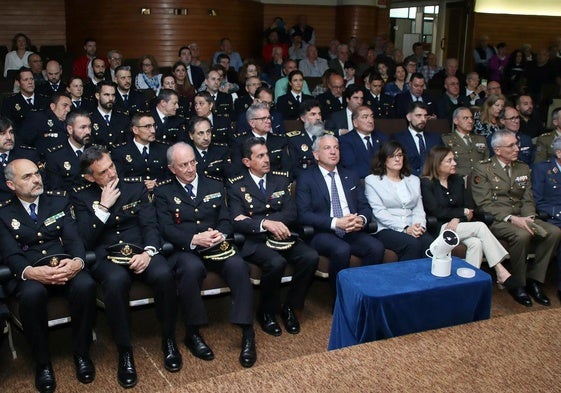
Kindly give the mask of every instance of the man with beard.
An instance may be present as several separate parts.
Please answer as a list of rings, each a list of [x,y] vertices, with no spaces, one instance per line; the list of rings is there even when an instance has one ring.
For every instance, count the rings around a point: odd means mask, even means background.
[[[520,116],[520,133],[527,135],[531,138],[535,138],[539,136],[545,129],[542,122],[539,118],[539,114],[534,111],[534,106],[533,101],[531,96],[527,95],[520,95],[516,100],[516,108],[519,112]]]
[[[117,85],[117,92],[114,105],[114,110],[122,113],[130,117],[137,113],[147,111],[147,105],[144,94],[139,91],[131,89],[132,81],[131,66],[118,66],[115,71],[115,78]]]
[[[394,134],[393,139],[399,142],[403,148],[403,152],[407,155],[411,169],[413,175],[420,176],[427,155],[431,148],[435,146],[442,146],[443,142],[439,134],[424,132],[427,120],[429,118],[428,107],[424,102],[412,102],[409,106],[409,110],[406,116],[409,124],[408,130]]]
[[[371,173],[371,164],[372,160],[383,143],[388,140],[387,136],[375,130],[375,124],[374,115],[372,109],[367,106],[360,106],[352,111],[352,120],[354,128],[348,133],[339,138],[340,148],[340,159],[341,166],[356,173],[362,180]]]
[[[48,148],[56,146],[62,143],[66,138],[66,129],[65,122],[67,115],[71,110],[72,104],[70,97],[64,93],[55,93],[51,96],[49,107],[45,111],[31,112],[16,130],[18,139],[23,145],[32,146],[37,148],[39,153],[42,157],[46,154]]]
[[[6,184],[15,194],[12,199],[0,205],[0,248],[3,259],[14,275],[10,283],[17,299],[24,333],[30,345],[36,365],[35,386],[39,392],[54,392],[56,387],[55,375],[52,368],[48,337],[47,302],[52,295],[63,295],[68,302],[72,323],[72,338],[73,356],[77,379],[84,384],[91,383],[95,377],[95,367],[89,355],[95,311],[95,301],[96,287],[95,282],[84,268],[85,250],[72,215],[68,200],[64,193],[56,192],[44,192],[41,176],[36,164],[26,159],[18,159],[9,163],[5,169]]]
[[[37,93],[43,95],[47,97],[51,97],[54,93],[59,92],[66,92],[66,84],[61,81],[62,75],[62,67],[60,63],[56,60],[50,60],[46,66],[46,70],[48,81],[45,83],[37,87]]]
[[[93,74],[92,78],[88,78],[84,85],[83,96],[86,98],[94,99],[98,84],[103,81],[110,81],[106,77],[106,65],[103,59],[94,59],[92,62]]]
[[[46,156],[46,183],[51,190],[64,190],[69,192],[75,187],[83,185],[84,183],[80,170],[79,159],[83,152],[85,147],[91,143],[91,122],[88,113],[82,109],[69,113],[66,119],[66,129],[68,136],[67,141],[55,147],[48,149]]]
[[[35,148],[23,146],[17,146],[16,147],[13,122],[8,118],[4,117],[0,117],[0,198],[0,202],[10,199],[13,195],[13,193],[8,187],[5,181],[4,169],[8,164],[10,162],[16,159],[24,158],[36,163],[40,161],[39,156]]]
[[[143,180],[148,191],[152,192],[157,183],[162,181],[169,177],[166,165],[166,151],[168,146],[162,143],[156,141],[156,124],[153,117],[147,113],[136,113],[132,118],[132,127],[133,139],[128,141],[114,149],[111,154],[118,171],[119,177],[139,177]]]
[[[301,130],[290,131],[286,134],[288,138],[290,155],[292,160],[292,168],[295,179],[303,172],[316,164],[312,149],[312,145],[316,138],[322,135],[326,132],[324,126],[319,102],[315,100],[307,100],[299,105],[300,120],[303,124]]]
[[[92,135],[92,143],[98,145],[104,146],[110,149],[125,141],[127,131],[128,131],[130,119],[126,116],[113,110],[116,93],[116,87],[113,82],[105,81],[101,81],[97,86],[97,91],[95,95],[98,102],[97,109],[91,114],[92,126],[93,130]]]

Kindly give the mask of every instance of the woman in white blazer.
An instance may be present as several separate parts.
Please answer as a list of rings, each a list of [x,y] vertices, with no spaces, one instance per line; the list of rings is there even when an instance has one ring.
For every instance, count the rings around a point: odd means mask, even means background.
[[[372,162],[372,174],[365,178],[366,196],[378,225],[376,236],[383,243],[385,247],[397,253],[399,260],[406,260],[424,258],[426,251],[434,239],[431,235],[426,232],[426,218],[422,202],[419,178],[411,174],[405,154],[400,144],[395,141],[387,141],[379,150]]]

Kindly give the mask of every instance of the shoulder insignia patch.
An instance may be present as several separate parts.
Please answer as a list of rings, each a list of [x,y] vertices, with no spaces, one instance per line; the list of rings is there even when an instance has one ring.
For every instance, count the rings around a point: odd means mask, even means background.
[[[75,192],[79,192],[88,188],[91,187],[92,183],[91,183],[77,187],[74,187],[73,190]]]
[[[0,208],[7,206],[10,204],[11,204],[12,201],[13,200],[9,199],[1,203],[0,204]]]
[[[51,153],[55,151],[59,150],[63,147],[62,143],[61,145],[55,146],[47,149],[49,153]]]
[[[164,185],[169,184],[174,180],[172,179],[167,179],[157,183],[156,186],[157,187]]]
[[[473,180],[474,184],[479,184],[481,180],[480,176],[474,176]]]
[[[239,175],[241,176],[232,177],[234,178],[229,178],[228,181],[232,184],[236,183],[237,182],[242,179],[243,179],[243,175]]]
[[[127,183],[139,183],[143,181],[142,178],[143,177],[125,177],[127,178],[123,178],[122,180]]]
[[[290,173],[287,171],[271,171],[272,174],[281,176],[288,177],[290,176]]]
[[[22,145],[18,146],[19,148],[29,150],[37,150],[37,148],[32,146]]]
[[[288,137],[292,137],[296,136],[301,135],[301,131],[297,130],[293,130],[295,131],[286,132],[286,136]]]
[[[66,191],[62,190],[60,191],[56,191],[48,190],[50,191],[45,191],[46,196],[47,195],[54,196],[66,196]]]

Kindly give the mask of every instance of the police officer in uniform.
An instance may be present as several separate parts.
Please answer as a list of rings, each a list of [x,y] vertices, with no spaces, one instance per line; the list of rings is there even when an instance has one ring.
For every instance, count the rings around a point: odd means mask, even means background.
[[[161,238],[159,233],[156,214],[153,204],[149,202],[146,187],[140,178],[118,179],[115,167],[107,150],[98,146],[91,146],[85,150],[80,159],[82,173],[90,184],[76,189],[71,198],[75,207],[80,236],[84,239],[87,248],[96,251],[96,260],[91,269],[93,277],[101,284],[108,322],[114,337],[119,354],[117,377],[119,384],[127,389],[137,384],[137,375],[134,361],[130,335],[129,311],[129,292],[133,279],[138,279],[146,283],[153,289],[158,318],[162,326],[162,348],[165,368],[171,372],[179,371],[182,366],[182,358],[175,341],[176,303],[177,299],[175,282],[171,268],[165,258],[159,253]]]
[[[131,66],[122,65],[115,68],[115,80],[117,84],[117,88],[114,107],[115,110],[122,113],[127,116],[130,117],[137,113],[142,113],[146,112],[148,108],[145,96],[143,92],[137,90],[131,89],[132,81]]]
[[[549,262],[561,239],[561,231],[558,227],[535,218],[536,212],[532,192],[529,166],[517,160],[519,150],[515,133],[499,130],[494,133],[491,143],[496,155],[476,165],[473,172],[472,185],[472,194],[475,203],[480,209],[493,215],[495,219],[490,228],[494,235],[500,240],[505,240],[508,244],[511,277],[504,283],[512,297],[519,303],[528,307],[532,305],[531,296],[536,302],[548,306],[550,302],[542,287]],[[535,243],[535,260],[528,264],[527,257],[532,243]]]
[[[451,149],[454,153],[457,164],[456,172],[462,176],[467,176],[471,174],[475,165],[480,161],[489,158],[489,151],[486,140],[484,136],[473,133],[474,121],[473,114],[470,109],[463,107],[459,107],[453,111],[453,123],[455,127],[455,131],[442,135],[443,143]]]
[[[193,148],[185,143],[179,142],[168,149],[168,165],[175,178],[160,184],[156,190],[156,207],[163,237],[174,245],[176,252],[171,259],[175,264],[180,303],[185,318],[186,330],[185,344],[195,356],[205,360],[212,360],[215,355],[199,334],[199,326],[207,324],[208,320],[200,293],[203,280],[208,270],[214,271],[224,278],[232,292],[233,299],[230,321],[242,328],[242,349],[238,360],[245,367],[250,367],[256,362],[256,353],[252,320],[252,299],[253,295],[247,263],[235,252],[232,244],[226,239],[233,231],[226,204],[224,184],[198,175],[196,168],[197,164]],[[203,250],[216,247],[216,252]]]
[[[90,144],[91,138],[91,123],[88,113],[84,110],[79,110],[69,113],[66,120],[66,128],[68,135],[68,140],[58,146],[48,149],[46,156],[46,182],[51,190],[63,190],[70,192],[74,187],[78,187],[84,184],[84,180],[80,171],[79,157],[81,156],[86,146]]]
[[[394,107],[394,102],[392,97],[383,93],[384,86],[384,82],[379,73],[372,71],[365,78],[365,87],[368,89],[365,93],[363,104],[368,106],[372,109],[375,119],[388,119],[395,118]]]
[[[172,144],[179,141],[186,141],[185,119],[177,115],[177,113],[179,106],[179,96],[174,90],[168,89],[161,89],[156,99],[156,107],[150,111],[156,125],[156,140],[168,144]]]
[[[275,314],[280,312],[282,321],[287,332],[293,334],[299,333],[300,325],[295,310],[303,308],[306,294],[315,272],[319,257],[317,252],[293,235],[290,228],[296,222],[297,216],[296,206],[290,191],[290,179],[287,172],[282,173],[271,171],[267,146],[261,138],[251,137],[243,143],[243,164],[247,168],[242,175],[229,179],[228,187],[230,214],[234,221],[234,229],[246,235],[246,239],[240,253],[245,260],[259,266],[262,271],[260,290],[261,300],[256,317],[262,329],[268,334],[275,336],[281,335],[282,331],[276,320]],[[294,268],[291,285],[285,300],[281,307],[280,290],[281,279],[287,263],[293,264]]]
[[[92,339],[92,330],[95,313],[95,300],[96,284],[84,267],[85,252],[84,245],[79,236],[68,201],[64,193],[44,192],[41,176],[36,164],[26,159],[18,159],[9,163],[5,169],[6,181],[8,186],[15,194],[12,199],[0,204],[0,247],[3,260],[10,268],[14,275],[14,279],[8,283],[8,292],[13,291],[18,301],[23,330],[32,350],[36,363],[35,386],[39,392],[53,392],[56,387],[55,376],[51,365],[48,340],[47,307],[48,298],[52,295],[59,294],[65,296],[69,303],[72,322],[72,333],[74,360],[78,380],[83,383],[91,383],[95,376],[95,367],[89,356],[89,349]]]
[[[204,176],[221,182],[225,181],[230,170],[231,162],[229,155],[229,150],[227,147],[212,145],[212,127],[209,119],[205,117],[200,117],[196,116],[190,121],[189,135],[197,163],[197,172],[200,176]]]
[[[156,123],[150,114],[137,112],[132,117],[132,128],[133,138],[125,143],[114,148],[111,155],[118,171],[119,177],[140,177],[143,181],[149,191],[152,192],[157,182],[161,182],[169,177],[169,173],[166,166],[166,157],[167,145],[156,141]]]
[[[95,94],[98,103],[97,107],[90,116],[92,123],[92,143],[98,145],[111,149],[117,145],[124,142],[129,129],[130,119],[125,115],[113,110],[116,92],[116,86],[113,82],[101,81],[96,86],[97,90]]]

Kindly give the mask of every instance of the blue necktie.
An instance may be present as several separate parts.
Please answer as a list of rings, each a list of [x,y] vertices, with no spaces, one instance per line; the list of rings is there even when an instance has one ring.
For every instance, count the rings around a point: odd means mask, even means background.
[[[52,86],[54,92],[55,90],[55,93],[58,89],[58,84],[53,84]]]
[[[104,115],[104,117],[106,121],[107,126],[111,125],[110,124],[110,116],[108,115]]]
[[[29,214],[31,218],[32,218],[35,223],[37,223],[38,217],[36,211],[36,205],[35,203],[31,203],[29,206]]]
[[[193,199],[195,198],[195,194],[193,192],[193,185],[191,184],[187,184],[186,183],[185,188],[189,196]]]
[[[264,185],[264,179],[261,179],[259,182],[259,188],[261,192],[264,196],[266,195],[266,191]]]
[[[331,192],[332,206],[334,217],[339,218],[343,217],[343,213],[337,189],[335,178],[335,172],[329,172],[329,176],[331,177]],[[345,235],[345,231],[339,228],[335,228],[335,232],[337,236],[342,237]]]
[[[144,146],[142,152],[142,156],[145,161],[148,161],[148,150],[146,146]]]
[[[79,159],[80,158],[83,152],[80,150],[76,150],[76,155]]]
[[[123,100],[126,106],[127,103],[128,105],[128,94],[123,94]]]
[[[423,136],[421,133],[417,133],[416,135],[419,140],[419,153],[423,161],[426,154],[426,147]]]
[[[0,157],[2,165],[5,166],[7,163],[7,155],[6,153],[2,153],[1,155],[0,153]]]
[[[369,136],[365,136],[364,139],[365,139],[367,144],[367,148],[369,155],[373,155],[374,153],[373,145],[372,144],[370,139],[372,138]]]

